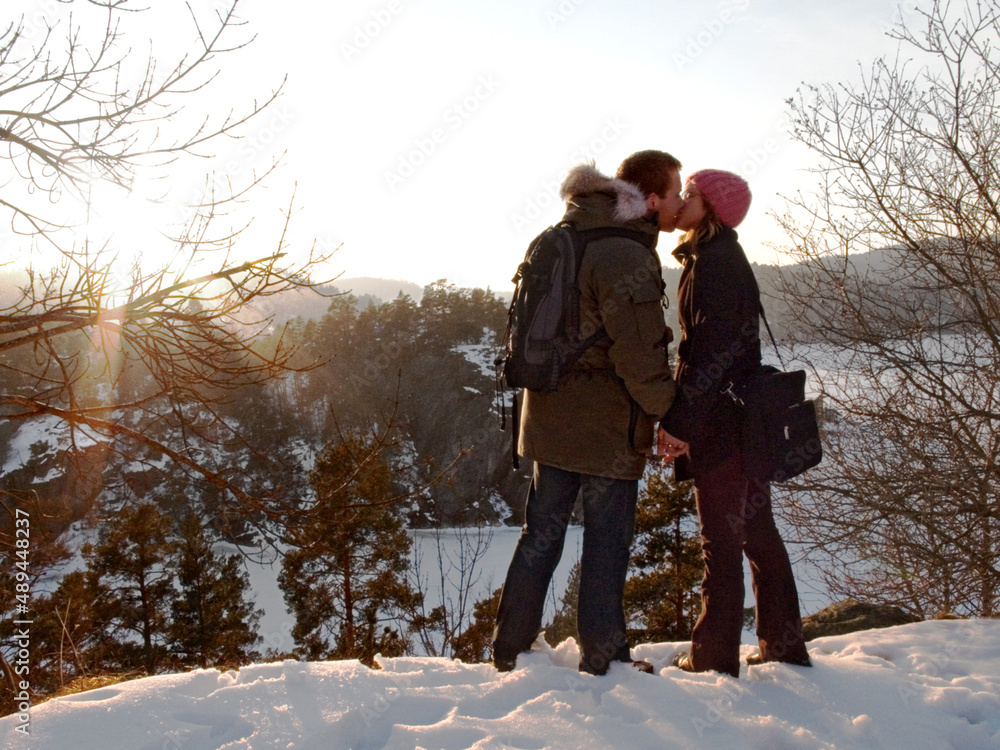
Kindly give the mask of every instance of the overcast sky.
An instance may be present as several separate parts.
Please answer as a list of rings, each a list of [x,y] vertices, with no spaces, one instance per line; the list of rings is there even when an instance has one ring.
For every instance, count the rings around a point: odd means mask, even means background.
[[[803,171],[813,161],[786,136],[787,100],[801,84],[857,80],[860,67],[896,47],[884,34],[905,11],[885,0],[797,2],[790,0],[726,0],[719,2],[648,0],[394,0],[319,2],[307,0],[242,0],[240,14],[247,24],[236,35],[258,35],[248,50],[219,58],[224,71],[217,87],[191,107],[223,112],[253,96],[263,97],[288,74],[285,93],[268,114],[248,126],[245,141],[216,144],[214,168],[238,179],[266,165],[271,155],[286,151],[285,165],[259,202],[258,243],[270,243],[274,233],[265,220],[287,201],[294,182],[297,186],[292,248],[299,251],[313,236],[324,246],[343,244],[332,270],[428,283],[444,277],[462,286],[486,286],[505,291],[531,237],[563,214],[556,188],[571,166],[592,157],[609,174],[627,154],[650,147],[670,151],[684,163],[684,173],[709,166],[739,171],[749,180],[755,199],[739,235],[752,261],[773,262],[781,258],[763,243],[782,240],[768,212],[783,207],[778,194],[809,188],[815,179]],[[191,32],[180,3],[164,0],[161,9],[172,6],[171,39]],[[677,236],[661,236],[661,256],[668,258]],[[191,0],[200,15],[209,13],[216,0]],[[173,197],[185,199],[192,189],[179,183]],[[158,39],[153,51],[166,56],[169,43]]]

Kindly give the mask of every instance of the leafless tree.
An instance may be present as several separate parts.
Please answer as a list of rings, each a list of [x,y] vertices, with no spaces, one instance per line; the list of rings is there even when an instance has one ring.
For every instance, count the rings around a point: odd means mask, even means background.
[[[791,197],[782,221],[794,245],[788,252],[801,264],[783,277],[781,292],[796,317],[796,353],[811,365],[827,415],[825,460],[796,487],[789,519],[824,570],[832,592],[894,603],[924,617],[941,611],[986,616],[998,613],[1000,490],[1000,150],[1000,17],[997,2],[934,2],[889,33],[899,43],[896,56],[877,60],[855,83],[810,87],[790,101],[795,137],[818,157],[818,191]]]
[[[410,584],[421,594],[420,612],[414,615],[411,627],[416,632],[425,653],[434,656],[454,655],[461,642],[463,634],[472,623],[476,591],[480,588],[483,575],[482,563],[492,541],[493,533],[489,527],[460,527],[449,532],[433,529],[435,565],[431,564],[429,573],[424,572],[422,558],[425,544],[429,546],[429,540],[422,544],[414,539],[415,550],[410,572]],[[439,605],[428,613],[423,602],[435,591]],[[448,544],[448,537],[453,537],[455,544]],[[492,585],[487,585],[487,591],[492,590]]]
[[[135,21],[151,11],[128,0],[63,0],[48,3],[53,15],[19,19],[0,33],[0,170],[4,170],[0,208],[8,213],[13,233],[31,248],[26,257],[50,259],[31,263],[20,289],[0,306],[0,424],[48,418],[62,425],[74,451],[94,443],[136,461],[164,456],[210,483],[241,513],[264,511],[273,488],[249,485],[237,467],[214,465],[210,446],[241,441],[240,433],[218,411],[238,388],[310,366],[255,307],[264,297],[319,285],[309,274],[330,255],[311,251],[292,264],[286,238],[292,207],[274,209],[282,218],[272,237],[247,260],[241,241],[247,228],[238,211],[276,164],[257,171],[242,184],[206,175],[201,197],[166,234],[171,257],[169,264],[138,259],[122,269],[120,248],[77,223],[78,207],[92,200],[95,184],[110,184],[127,191],[139,176],[163,176],[209,154],[211,144],[237,137],[280,95],[281,86],[241,110],[199,113],[188,107],[205,102],[221,69],[220,58],[237,52],[251,42],[236,15],[239,0],[203,5],[188,3],[190,46],[171,60],[152,49],[144,56],[129,48]]]

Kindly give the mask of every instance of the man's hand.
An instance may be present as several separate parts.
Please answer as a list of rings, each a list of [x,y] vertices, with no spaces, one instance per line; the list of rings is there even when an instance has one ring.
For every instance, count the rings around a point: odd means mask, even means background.
[[[689,454],[689,445],[685,442],[671,435],[661,427],[658,427],[655,451],[657,456],[663,457],[667,462],[671,461],[678,456]]]

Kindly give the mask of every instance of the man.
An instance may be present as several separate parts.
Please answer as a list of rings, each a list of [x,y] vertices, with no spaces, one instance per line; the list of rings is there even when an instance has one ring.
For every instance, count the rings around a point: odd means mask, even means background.
[[[655,242],[659,231],[671,232],[681,207],[679,161],[661,151],[642,151],[625,159],[613,180],[586,164],[572,169],[560,191],[568,203],[565,218],[581,230],[611,227],[646,233],[649,243],[615,236],[593,241],[587,246],[579,272],[581,337],[602,328],[608,335],[591,346],[553,393],[524,392],[518,452],[535,463],[526,504],[525,523],[510,565],[499,604],[493,644],[494,665],[502,672],[513,668],[518,654],[529,650],[539,633],[546,593],[562,551],[566,528],[578,493],[583,498],[584,526],[578,618],[581,671],[604,675],[612,661],[631,662],[622,602],[640,478],[653,443],[654,423],[668,411],[674,399],[675,387],[667,357],[668,332],[661,307],[663,283]],[[667,436],[666,454],[677,455],[687,446]]]

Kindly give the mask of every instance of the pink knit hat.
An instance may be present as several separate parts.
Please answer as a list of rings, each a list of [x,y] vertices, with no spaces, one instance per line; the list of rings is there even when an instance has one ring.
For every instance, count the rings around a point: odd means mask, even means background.
[[[704,169],[692,173],[687,179],[686,184],[694,184],[707,201],[713,206],[722,224],[734,228],[740,224],[748,212],[752,197],[747,182],[740,176],[730,172],[712,169]]]

